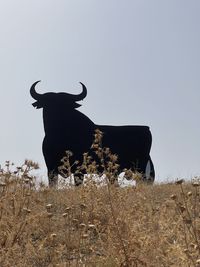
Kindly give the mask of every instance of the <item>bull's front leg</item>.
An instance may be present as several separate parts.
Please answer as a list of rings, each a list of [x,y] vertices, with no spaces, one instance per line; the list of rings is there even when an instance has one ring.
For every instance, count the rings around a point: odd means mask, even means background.
[[[84,174],[82,173],[77,173],[75,174],[74,175],[74,180],[75,186],[78,186],[83,184],[84,176]]]
[[[58,172],[54,171],[56,170],[50,170],[52,171],[48,171],[48,177],[49,183],[49,187],[54,188],[56,188],[58,185]]]

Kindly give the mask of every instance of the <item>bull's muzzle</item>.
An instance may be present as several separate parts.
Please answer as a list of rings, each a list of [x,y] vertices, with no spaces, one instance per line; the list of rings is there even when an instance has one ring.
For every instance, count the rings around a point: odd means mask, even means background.
[[[37,102],[32,103],[33,107],[36,107],[34,108],[39,109],[43,107],[41,103],[39,101],[35,101]]]

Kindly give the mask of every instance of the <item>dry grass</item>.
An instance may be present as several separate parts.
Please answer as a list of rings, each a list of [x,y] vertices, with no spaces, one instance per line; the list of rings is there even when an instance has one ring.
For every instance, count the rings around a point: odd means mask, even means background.
[[[118,172],[117,156],[112,154],[109,148],[101,148],[102,132],[96,131],[93,148],[98,158],[97,164],[88,154],[84,154],[83,164],[77,168],[77,173],[84,172],[92,174],[98,173],[97,168],[99,163],[106,177],[101,185],[95,181],[88,179],[84,186],[76,187],[69,183],[69,186],[61,185],[59,189],[50,189],[42,184],[36,187],[35,183],[36,178],[30,173],[39,166],[31,161],[26,160],[21,167],[15,168],[10,162],[6,162],[5,168],[0,171],[0,267],[21,267],[25,266],[42,267],[92,266],[97,267],[105,266],[112,267],[120,266],[175,267],[200,266],[200,185],[198,179],[189,183],[179,180],[175,184],[145,185],[138,182],[142,176],[129,170],[125,171],[129,179],[137,179],[137,187],[127,187],[123,188],[116,186],[116,179]],[[72,180],[69,151],[63,161],[61,169]]]
[[[93,182],[88,183],[84,186],[76,188],[71,186],[58,190],[48,188],[42,185],[36,190],[34,183],[34,178],[30,174],[32,169],[38,166],[27,160],[25,165],[13,172],[9,163],[6,163],[6,169],[1,171],[0,182],[0,267],[7,266],[33,266],[37,267],[56,266],[146,266],[167,266],[200,266],[200,204],[199,185],[198,181],[191,183],[184,183],[181,179],[174,184],[166,184],[150,186],[140,185],[136,187],[121,188],[109,184],[99,186]]]

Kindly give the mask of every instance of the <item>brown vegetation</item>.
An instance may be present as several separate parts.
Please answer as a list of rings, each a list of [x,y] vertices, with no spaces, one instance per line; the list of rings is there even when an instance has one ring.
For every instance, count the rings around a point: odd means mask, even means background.
[[[29,266],[41,267],[52,266],[144,266],[152,267],[157,266],[200,266],[200,205],[199,182],[185,183],[181,179],[174,184],[164,184],[151,186],[139,185],[135,187],[120,188],[109,184],[99,186],[93,181],[87,183],[83,186],[76,188],[72,186],[66,186],[58,190],[48,188],[43,185],[36,189],[34,177],[30,174],[32,169],[37,168],[36,164],[27,160],[23,166],[12,172],[9,162],[6,163],[6,168],[1,170],[0,183],[0,267],[14,266],[18,267]]]

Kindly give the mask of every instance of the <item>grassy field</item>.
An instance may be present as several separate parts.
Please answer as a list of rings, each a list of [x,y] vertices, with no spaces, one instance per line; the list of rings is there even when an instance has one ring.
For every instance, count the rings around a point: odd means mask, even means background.
[[[144,266],[151,267],[172,266],[176,267],[195,266],[200,266],[200,205],[199,184],[198,180],[189,183],[179,180],[173,184],[165,184],[149,186],[140,184],[136,187],[128,187],[122,188],[106,183],[100,187],[93,181],[77,188],[73,186],[62,187],[58,190],[48,188],[41,184],[36,189],[35,180],[30,171],[38,166],[27,160],[23,166],[11,171],[12,167],[8,161],[0,176],[0,267],[14,267],[33,266],[37,267],[58,266]]]

